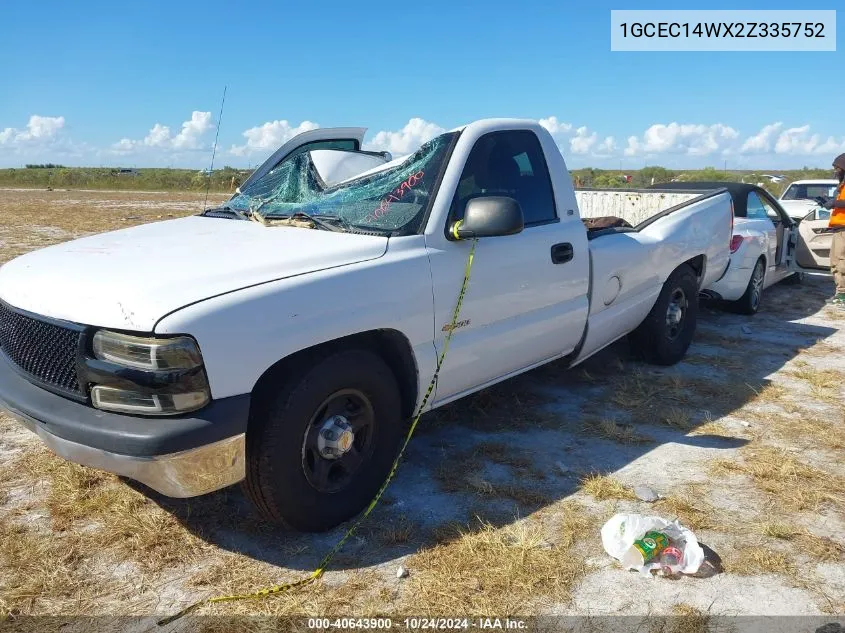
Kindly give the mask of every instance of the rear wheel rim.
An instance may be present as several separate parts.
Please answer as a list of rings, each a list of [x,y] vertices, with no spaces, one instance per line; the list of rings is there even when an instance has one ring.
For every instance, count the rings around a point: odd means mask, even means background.
[[[370,458],[373,452],[376,434],[375,412],[371,401],[364,393],[356,389],[342,389],[328,396],[315,410],[304,433],[301,464],[303,474],[310,485],[320,493],[337,493],[348,487]],[[344,428],[348,427],[354,436],[348,448],[339,455],[330,458],[325,455],[325,435],[321,440],[321,432],[332,426],[332,420],[341,420]]]
[[[758,309],[761,301],[763,281],[763,270],[761,262],[758,262],[755,268],[750,281],[751,289],[750,301],[753,309]]]
[[[686,294],[682,288],[676,288],[671,294],[666,313],[666,332],[667,338],[671,341],[677,339],[683,329],[683,325],[687,312],[689,304]]]

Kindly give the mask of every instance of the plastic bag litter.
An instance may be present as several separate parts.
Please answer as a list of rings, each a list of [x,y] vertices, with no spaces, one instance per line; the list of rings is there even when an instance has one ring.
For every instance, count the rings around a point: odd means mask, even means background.
[[[704,560],[704,552],[693,532],[676,521],[672,522],[660,517],[635,514],[618,513],[607,521],[601,530],[602,543],[605,551],[619,562],[636,541],[641,538],[649,531],[659,531],[666,535],[684,553],[680,574],[696,574]],[[650,576],[653,569],[659,569],[660,565],[656,562],[650,562],[640,567],[629,567],[638,571],[643,575]]]

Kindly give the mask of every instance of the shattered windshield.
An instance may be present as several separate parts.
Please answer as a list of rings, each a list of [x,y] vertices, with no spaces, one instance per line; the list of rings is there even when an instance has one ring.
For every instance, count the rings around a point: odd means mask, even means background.
[[[417,230],[433,193],[437,177],[448,158],[453,141],[458,133],[447,133],[434,138],[404,160],[388,163],[386,167],[330,187],[326,187],[314,166],[308,151],[288,159],[227,202],[227,206],[251,216],[267,219],[292,217],[298,213],[304,213],[328,222],[335,221],[343,228],[397,234],[413,233]]]

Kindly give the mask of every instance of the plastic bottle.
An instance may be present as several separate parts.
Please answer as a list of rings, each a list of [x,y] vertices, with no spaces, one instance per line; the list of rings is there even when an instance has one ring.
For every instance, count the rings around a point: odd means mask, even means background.
[[[630,548],[625,553],[620,561],[625,569],[640,569],[646,563],[652,560],[664,550],[669,544],[669,540],[667,536],[661,532],[649,531],[640,539],[636,540]]]
[[[684,555],[683,551],[674,545],[670,545],[661,552],[659,561],[660,567],[660,575],[668,577],[673,576],[679,573],[683,566],[683,559]]]

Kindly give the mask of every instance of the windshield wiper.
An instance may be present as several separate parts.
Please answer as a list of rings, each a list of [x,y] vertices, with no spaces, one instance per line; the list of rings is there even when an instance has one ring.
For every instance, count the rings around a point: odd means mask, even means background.
[[[345,220],[337,216],[313,215],[301,210],[290,214],[278,215],[262,216],[265,220],[288,219],[294,219],[299,218],[309,220],[322,229],[337,232],[343,232],[348,225]],[[341,226],[332,225],[328,220],[337,221]]]
[[[265,215],[252,208],[242,212],[234,210],[225,206],[224,209],[235,214],[244,219],[256,221],[266,226],[268,221],[301,218],[312,222],[319,228],[336,232],[343,232],[369,234],[382,234],[389,235],[393,233],[392,229],[380,227],[363,227],[353,224],[346,219],[340,216],[324,214],[310,214],[301,210],[288,214],[279,214]]]
[[[224,215],[237,218],[243,220],[248,220],[247,216],[242,212],[227,206],[206,209],[199,215],[203,216],[207,216],[213,213],[215,216]]]

